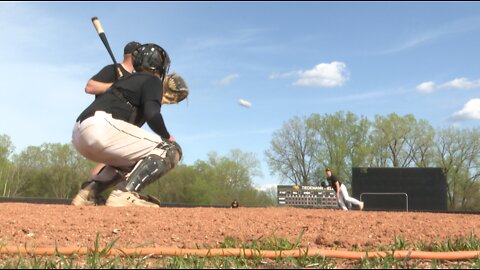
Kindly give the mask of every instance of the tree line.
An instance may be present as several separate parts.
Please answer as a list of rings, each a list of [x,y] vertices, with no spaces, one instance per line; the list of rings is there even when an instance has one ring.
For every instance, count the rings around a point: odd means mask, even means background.
[[[276,204],[276,191],[272,189],[266,191],[262,191],[255,188],[252,182],[253,177],[261,176],[260,163],[253,153],[246,153],[235,149],[225,156],[221,156],[213,151],[209,153],[206,161],[197,160],[192,166],[180,164],[172,171],[146,188],[142,193],[153,195],[164,202],[200,205],[229,205],[235,198],[243,206],[270,206]],[[30,146],[18,154],[14,154],[14,147],[8,135],[0,135],[0,196],[7,197],[73,198],[79,190],[83,182],[87,180],[91,171],[96,164],[82,157],[74,148],[72,144],[46,143],[39,146]],[[104,195],[108,197],[108,190]]]
[[[449,127],[435,130],[426,120],[418,120],[412,115],[400,116],[394,113],[385,116],[377,115],[371,120],[353,113],[341,111],[333,114],[312,114],[308,116],[295,116],[285,122],[281,128],[273,133],[270,145],[264,154],[272,174],[278,176],[282,183],[297,185],[318,185],[325,179],[324,168],[329,166],[342,180],[348,187],[351,183],[351,167],[438,167],[442,169],[447,178],[448,204],[450,210],[480,210],[480,130],[476,128],[461,128]],[[225,156],[221,156],[213,151],[209,153],[206,160],[198,160],[192,165],[180,164],[172,171],[146,188],[145,193],[158,197],[163,202],[209,205],[229,205],[235,198],[241,205],[264,206],[276,205],[276,189],[272,188],[265,191],[257,190],[252,183],[253,178],[261,175],[260,162],[254,154],[235,149]],[[78,191],[82,183],[88,179],[90,172],[95,165],[78,154],[71,144],[46,143],[39,146],[30,146],[18,154],[14,154],[14,147],[9,136],[0,134],[0,196],[17,197],[72,198]]]
[[[461,128],[449,127],[435,130],[426,120],[418,120],[411,114],[400,116],[394,113],[385,116],[376,115],[372,121],[363,116],[358,116],[353,113],[340,111],[334,114],[314,114],[302,117],[296,116],[286,121],[280,129],[273,134],[270,146],[265,153],[271,172],[279,176],[285,182],[296,185],[318,185],[324,178],[324,168],[329,167],[349,186],[351,182],[351,167],[438,167],[442,169],[447,179],[447,189],[448,207],[452,210],[480,210],[480,128]]]

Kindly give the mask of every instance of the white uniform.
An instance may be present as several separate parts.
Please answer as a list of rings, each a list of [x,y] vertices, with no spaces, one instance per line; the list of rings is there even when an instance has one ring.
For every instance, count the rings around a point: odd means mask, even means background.
[[[338,181],[340,188],[340,189],[338,193],[337,201],[342,210],[348,211],[348,207],[346,206],[345,201],[355,205],[359,206],[360,209],[363,209],[363,202],[360,201],[353,198],[349,196],[346,186],[342,183],[339,180],[336,176],[332,175],[330,177],[326,177],[329,182],[332,188],[336,191],[336,184]]]
[[[360,201],[354,198],[349,196],[346,186],[343,184],[341,184],[340,187],[339,198],[337,198],[337,200],[340,206],[343,210],[348,210],[347,206],[345,205],[345,201],[351,203],[360,207],[361,203]]]

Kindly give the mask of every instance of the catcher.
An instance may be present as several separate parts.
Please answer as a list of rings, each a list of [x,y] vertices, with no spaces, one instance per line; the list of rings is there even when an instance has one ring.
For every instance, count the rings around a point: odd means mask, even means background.
[[[108,65],[103,68],[96,74],[92,78],[88,80],[85,90],[86,93],[95,95],[95,98],[102,94],[117,80],[124,76],[130,75],[134,72],[132,56],[133,51],[141,45],[141,44],[135,41],[132,41],[125,45],[124,50],[124,57],[122,63],[117,65],[116,67],[112,64]],[[92,179],[94,179],[100,171],[104,168],[105,164],[99,163],[92,171],[88,181],[82,183],[82,188],[91,183]],[[96,199],[96,204],[105,204],[105,199],[101,196]]]
[[[170,59],[166,51],[156,44],[148,43],[140,46],[132,53],[133,59],[133,65],[136,72],[117,81],[102,95],[95,99],[78,117],[72,133],[72,142],[77,151],[86,158],[106,165],[89,184],[82,188],[72,201],[73,205],[96,205],[99,194],[109,187],[116,185],[106,201],[106,206],[134,206],[159,207],[159,201],[152,197],[140,195],[139,192],[148,185],[157,180],[175,167],[181,158],[182,152],[180,147],[168,131],[161,113],[161,105],[178,103],[187,97],[189,91],[182,77],[175,74],[167,75],[170,64]],[[150,133],[141,128],[146,122],[154,133]]]

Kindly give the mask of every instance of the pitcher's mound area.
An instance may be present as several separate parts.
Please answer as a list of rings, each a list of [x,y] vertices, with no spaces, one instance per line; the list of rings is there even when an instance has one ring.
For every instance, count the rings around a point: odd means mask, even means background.
[[[330,249],[356,249],[363,250],[369,247],[393,245],[396,236],[411,243],[420,243],[444,242],[448,239],[467,238],[473,234],[478,238],[480,233],[480,215],[410,212],[345,211],[325,209],[307,209],[284,207],[260,208],[239,208],[235,209],[221,208],[115,208],[103,206],[91,207],[18,203],[0,203],[0,245],[24,245],[42,247],[84,247],[93,245],[98,236],[101,247],[117,239],[115,247],[127,247],[132,248],[140,246],[155,247],[165,246],[183,248],[215,248],[227,238],[237,239],[239,244],[266,239],[288,239],[293,243],[302,235],[300,246]]]

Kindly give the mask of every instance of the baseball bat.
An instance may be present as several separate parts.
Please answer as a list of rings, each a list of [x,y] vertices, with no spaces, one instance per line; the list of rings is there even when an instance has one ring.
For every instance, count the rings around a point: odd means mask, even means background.
[[[92,17],[92,22],[99,36],[107,50],[110,56],[113,61],[115,67],[116,77],[116,78],[120,78],[123,77],[123,73],[119,67],[109,44],[104,31],[98,18],[96,17]]]

